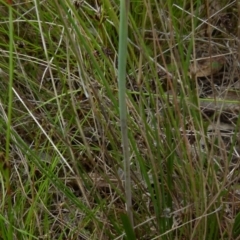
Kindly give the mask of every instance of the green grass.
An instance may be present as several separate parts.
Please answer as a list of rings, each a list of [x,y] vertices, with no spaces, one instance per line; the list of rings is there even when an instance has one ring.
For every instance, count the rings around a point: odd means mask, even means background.
[[[61,0],[14,3],[10,7],[5,1],[0,0],[0,52],[1,56],[0,67],[0,148],[0,239],[170,239],[239,239],[239,229],[239,172],[238,168],[239,150],[238,90],[229,86],[239,83],[236,48],[237,36],[237,8],[230,0],[221,5],[213,2],[215,9],[213,14],[208,1],[141,1],[129,2],[129,12],[126,11],[125,1],[97,1],[79,1]],[[215,74],[199,77],[198,73],[190,72],[190,68],[203,63],[199,60],[207,51],[224,59],[224,66]],[[225,87],[224,94],[217,95],[219,87]],[[228,90],[236,97],[227,98]],[[209,26],[214,26],[212,33]]]

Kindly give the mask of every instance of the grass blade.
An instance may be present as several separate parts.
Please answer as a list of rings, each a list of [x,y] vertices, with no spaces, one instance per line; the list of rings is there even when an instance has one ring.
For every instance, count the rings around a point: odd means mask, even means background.
[[[120,19],[119,40],[119,44],[118,57],[119,55],[118,64],[118,72],[119,94],[119,99],[120,119],[122,138],[122,142],[124,162],[125,189],[126,199],[126,207],[130,221],[133,227],[132,204],[131,182],[130,169],[130,161],[129,144],[128,140],[127,121],[127,117],[126,94],[126,69],[127,57],[128,35],[128,16],[129,0],[122,0],[120,6]]]

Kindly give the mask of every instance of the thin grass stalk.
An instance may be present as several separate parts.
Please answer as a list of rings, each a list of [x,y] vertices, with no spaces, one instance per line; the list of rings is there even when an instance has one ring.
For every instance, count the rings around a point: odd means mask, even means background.
[[[7,123],[6,142],[6,167],[7,165],[6,174],[6,186],[8,193],[10,190],[10,183],[8,182],[9,178],[9,168],[8,170],[9,162],[10,149],[11,127],[12,114],[13,94],[12,88],[13,84],[13,59],[13,23],[12,18],[13,20],[12,12],[12,8],[9,4],[9,49],[9,81],[8,100],[8,108]]]
[[[126,94],[126,74],[127,52],[128,30],[128,20],[129,0],[121,0],[120,3],[120,20],[119,37],[119,41],[118,58],[119,56],[118,65],[118,74],[119,96],[119,101],[120,119],[122,139],[123,154],[124,160],[124,168],[125,184],[126,204],[126,208],[130,221],[133,227],[132,203],[131,181],[130,170],[130,161],[129,144],[128,140],[127,121],[127,117]]]
[[[10,155],[11,133],[12,112],[13,98],[13,90],[12,92],[13,80],[14,67],[13,58],[13,43],[14,39],[13,32],[13,11],[10,2],[9,3],[9,78],[8,99],[8,104],[7,125],[6,134],[5,159],[5,163],[3,163],[2,168],[3,173],[5,182],[7,198],[8,212],[9,227],[8,232],[8,239],[13,239],[13,227],[12,223],[13,219],[12,208],[12,199],[11,194],[10,177],[11,173],[10,172]]]

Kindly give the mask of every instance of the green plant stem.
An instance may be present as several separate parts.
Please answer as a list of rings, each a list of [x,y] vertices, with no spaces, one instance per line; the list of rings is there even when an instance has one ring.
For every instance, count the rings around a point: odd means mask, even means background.
[[[13,239],[12,218],[12,201],[11,196],[10,175],[10,156],[11,128],[12,114],[13,94],[12,88],[13,86],[13,74],[14,70],[13,57],[13,27],[13,14],[11,5],[9,3],[9,56],[9,80],[8,101],[8,112],[7,121],[6,142],[6,149],[5,164],[6,168],[3,169],[5,177],[6,185],[7,196],[8,206],[9,228],[8,235],[8,239]]]
[[[125,187],[126,201],[126,205],[127,211],[130,221],[133,227],[132,204],[131,182],[130,173],[130,161],[129,146],[128,139],[127,122],[127,118],[126,93],[126,72],[127,52],[128,30],[128,10],[129,0],[122,0],[120,7],[120,18],[119,41],[119,45],[118,54],[119,58],[118,65],[118,73],[119,95],[120,121],[121,125],[122,141],[123,150],[124,164]]]

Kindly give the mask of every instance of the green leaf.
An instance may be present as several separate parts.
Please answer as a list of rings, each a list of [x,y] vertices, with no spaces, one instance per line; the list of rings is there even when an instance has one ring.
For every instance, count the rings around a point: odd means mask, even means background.
[[[136,238],[135,234],[130,221],[127,215],[126,214],[122,214],[121,217],[121,218],[123,225],[126,235],[126,240],[135,240]]]
[[[236,217],[234,223],[233,228],[232,232],[233,231],[232,233],[235,239],[236,238],[239,236],[240,236],[240,213],[238,213]]]

